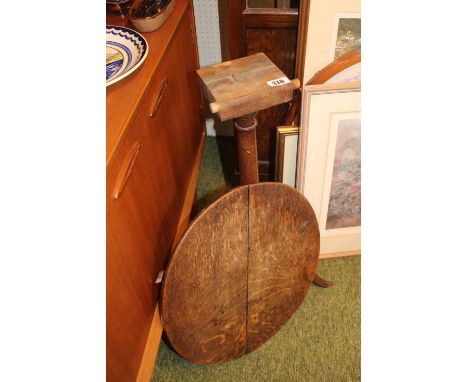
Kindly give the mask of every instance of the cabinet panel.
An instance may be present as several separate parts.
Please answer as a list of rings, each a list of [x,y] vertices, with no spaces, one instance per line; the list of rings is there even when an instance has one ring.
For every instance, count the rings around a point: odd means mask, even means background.
[[[108,381],[131,381],[137,378],[157,303],[159,292],[155,282],[158,272],[163,269],[170,252],[188,193],[194,194],[193,186],[189,189],[189,184],[194,168],[200,164],[197,158],[197,150],[203,137],[204,127],[200,122],[201,99],[195,77],[198,61],[192,38],[193,13],[190,4],[188,10],[181,15],[181,20],[169,43],[163,58],[152,77],[147,91],[133,114],[132,120],[107,166],[107,377]]]
[[[121,380],[125,376],[136,374],[145,344],[156,302],[155,279],[154,243],[156,239],[155,234],[161,224],[156,214],[158,203],[154,195],[155,186],[152,174],[147,168],[146,163],[152,161],[152,149],[144,132],[135,125],[131,127],[113,161],[108,165],[107,182],[107,267],[106,271],[107,289],[106,299],[107,305],[107,363],[114,365],[112,370],[108,370],[108,380]],[[120,181],[123,177],[128,177],[123,185]]]
[[[158,82],[167,83],[164,96],[156,113],[153,118],[145,118],[145,128],[153,145],[158,148],[154,154],[156,158],[154,162],[156,174],[168,171],[173,175],[174,188],[170,190],[173,194],[186,195],[189,179],[187,175],[192,172],[198,148],[205,128],[200,124],[201,96],[196,81],[195,73],[197,61],[193,49],[190,27],[191,23],[190,14],[186,14],[176,35],[158,75],[158,79],[153,86],[156,92]],[[151,102],[142,107],[151,109]],[[161,142],[168,142],[163,146]],[[173,196],[168,193],[167,198]]]

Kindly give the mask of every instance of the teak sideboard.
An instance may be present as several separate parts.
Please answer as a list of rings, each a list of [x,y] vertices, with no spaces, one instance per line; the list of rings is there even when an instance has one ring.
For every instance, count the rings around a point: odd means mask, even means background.
[[[106,161],[107,245],[106,268],[106,333],[107,381],[146,381],[150,379],[162,331],[157,307],[159,290],[156,280],[158,274],[164,267],[169,254],[188,224],[192,205],[196,199],[195,189],[205,137],[202,99],[196,80],[195,71],[199,66],[192,0],[175,0],[174,10],[164,25],[157,31],[143,34],[149,45],[149,53],[143,65],[134,73],[107,88],[106,103],[107,118],[106,137]],[[132,27],[126,20],[108,15],[107,24]]]

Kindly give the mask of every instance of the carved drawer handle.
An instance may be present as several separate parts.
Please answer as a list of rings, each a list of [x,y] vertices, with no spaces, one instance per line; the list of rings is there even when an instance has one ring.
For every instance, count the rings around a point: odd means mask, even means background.
[[[126,157],[123,165],[119,174],[114,190],[114,199],[118,199],[122,193],[133,171],[134,166],[140,150],[140,143],[136,142],[134,144],[128,153]]]
[[[149,117],[153,117],[157,112],[163,100],[166,93],[166,91],[168,87],[168,81],[169,80],[165,79],[162,84],[160,88],[158,97],[156,98],[151,107]]]

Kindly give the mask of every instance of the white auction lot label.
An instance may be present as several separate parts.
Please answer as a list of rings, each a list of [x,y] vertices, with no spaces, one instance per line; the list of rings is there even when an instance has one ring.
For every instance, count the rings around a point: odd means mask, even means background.
[[[281,86],[291,82],[285,75],[284,77],[278,78],[273,80],[267,81],[267,84],[271,87]]]

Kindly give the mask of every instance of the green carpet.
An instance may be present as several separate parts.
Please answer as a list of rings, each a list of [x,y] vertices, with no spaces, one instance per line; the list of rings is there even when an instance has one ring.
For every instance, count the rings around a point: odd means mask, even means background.
[[[238,185],[238,179],[234,176],[236,156],[235,151],[235,139],[227,137],[207,137],[205,145],[197,187],[198,206],[201,210],[206,207],[234,187]]]
[[[219,365],[201,366],[190,362],[177,355],[162,341],[160,347],[152,381],[282,381],[328,381],[360,381],[360,256],[319,261],[318,272],[321,276],[334,282],[334,287],[324,289],[313,286],[298,310],[288,322],[276,335],[255,351],[239,359]],[[235,185],[237,180],[227,174],[233,174],[234,162],[234,141],[229,138],[216,138],[208,137],[205,148],[197,191],[200,208],[204,208]]]

